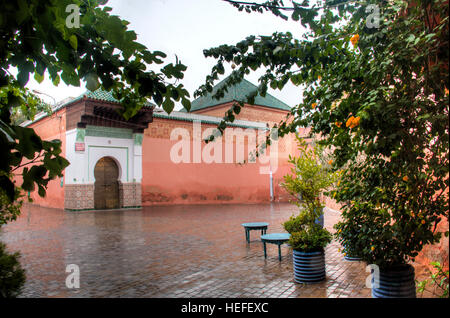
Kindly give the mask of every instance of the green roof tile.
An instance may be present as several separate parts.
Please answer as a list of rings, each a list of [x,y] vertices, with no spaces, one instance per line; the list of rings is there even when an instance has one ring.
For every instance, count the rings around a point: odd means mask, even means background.
[[[120,103],[117,99],[113,97],[112,93],[99,89],[95,90],[97,91],[87,91],[83,94],[80,96],[84,96],[84,95],[88,98],[105,101],[108,102]],[[143,106],[154,106],[152,103],[148,102]]]
[[[88,98],[90,98],[104,101],[118,103],[119,101],[113,97],[111,92],[104,91],[99,89],[95,90],[97,91],[87,91],[82,95],[84,95]]]
[[[119,101],[113,97],[111,92],[104,91],[104,90],[99,89],[95,91],[90,91],[88,90],[84,93],[75,98],[65,101],[59,103],[51,110],[54,112],[84,98],[84,96],[91,99],[99,100],[107,102],[115,103],[119,103]],[[37,114],[34,120],[28,120],[20,125],[25,127],[39,120],[48,116],[47,112],[42,112]],[[143,106],[150,107],[154,107],[157,106],[149,102],[148,102]]]
[[[257,89],[257,86],[248,81],[244,79],[239,83],[235,85],[228,88],[228,90],[222,98],[218,99],[211,97],[216,93],[218,89],[224,85],[226,79],[224,79],[215,86],[214,87],[212,92],[204,96],[198,98],[194,100],[191,104],[191,112],[209,107],[218,105],[233,101],[246,101],[246,96],[253,92]],[[290,111],[291,107],[268,93],[267,92],[265,97],[258,95],[255,98],[254,105],[258,105],[283,110]]]

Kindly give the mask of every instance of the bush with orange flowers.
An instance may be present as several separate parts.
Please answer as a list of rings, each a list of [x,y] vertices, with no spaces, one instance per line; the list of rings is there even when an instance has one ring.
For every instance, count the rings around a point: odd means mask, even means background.
[[[416,257],[425,245],[438,243],[444,234],[448,235],[448,228],[439,233],[440,223],[449,217],[449,71],[449,8],[447,0],[419,0],[413,2],[404,0],[383,2],[372,1],[366,2],[341,2],[336,6],[313,7],[305,3],[295,5],[290,12],[292,20],[297,21],[310,32],[298,39],[291,33],[276,32],[270,36],[248,37],[235,45],[224,45],[204,51],[205,56],[216,58],[217,62],[201,91],[206,91],[226,62],[238,65],[217,96],[218,98],[231,85],[258,68],[265,70],[259,79],[258,93],[266,94],[268,88],[281,90],[288,82],[302,89],[301,102],[292,108],[288,118],[276,125],[279,137],[297,131],[297,127],[310,127],[311,134],[321,135],[320,144],[331,148],[334,169],[344,169],[344,174],[334,193],[335,200],[342,205],[342,221],[338,226],[341,230],[336,237],[365,261],[383,268],[406,264]],[[262,12],[263,7],[281,18],[290,19],[279,6],[249,5],[245,9]],[[378,6],[380,16],[375,27],[366,10],[368,4]],[[321,107],[312,107],[314,102]],[[266,1],[271,5],[277,1]]]

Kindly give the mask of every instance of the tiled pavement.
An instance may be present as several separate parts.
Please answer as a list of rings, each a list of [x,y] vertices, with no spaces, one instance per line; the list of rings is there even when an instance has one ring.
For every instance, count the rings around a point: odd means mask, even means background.
[[[9,251],[20,251],[22,255],[21,262],[27,273],[27,282],[21,297],[233,297],[277,298],[296,297],[370,297],[370,290],[364,286],[367,276],[364,263],[345,261],[339,250],[339,244],[334,241],[326,248],[326,280],[317,284],[306,285],[293,283],[292,252],[286,245],[282,246],[282,261],[278,262],[277,245],[268,244],[268,258],[264,259],[263,250],[258,231],[252,231],[250,244],[246,243],[242,222],[269,222],[268,233],[284,232],[281,223],[298,210],[294,205],[281,204],[151,207],[135,210],[89,212],[68,212],[25,205],[20,219],[3,227],[0,233],[0,240],[6,243]],[[77,264],[80,270],[80,289],[68,289],[65,284],[67,274],[65,270],[68,264]],[[339,217],[337,211],[325,210],[325,226],[330,230]]]

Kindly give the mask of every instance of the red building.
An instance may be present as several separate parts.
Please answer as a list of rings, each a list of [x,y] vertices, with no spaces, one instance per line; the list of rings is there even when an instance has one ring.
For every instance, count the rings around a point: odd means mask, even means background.
[[[174,111],[170,115],[150,104],[143,107],[138,114],[127,122],[114,111],[122,106],[110,94],[102,91],[88,92],[55,108],[52,115],[42,114],[24,125],[32,128],[44,139],[62,139],[63,155],[72,163],[64,172],[64,177],[50,182],[46,197],[41,199],[35,192],[31,194],[36,204],[72,210],[86,210],[120,208],[133,208],[148,205],[176,204],[253,203],[275,201],[288,201],[288,196],[279,185],[285,174],[289,173],[288,155],[297,151],[293,136],[286,136],[273,143],[268,150],[258,157],[254,156],[255,149],[265,138],[269,131],[268,127],[283,120],[290,111],[290,107],[269,94],[256,97],[254,105],[245,104],[237,118],[225,131],[224,135],[209,143],[202,141],[210,136],[234,101],[243,100],[248,93],[257,87],[244,79],[242,82],[228,90],[223,98],[216,100],[210,97],[223,82],[219,83],[211,94],[193,101],[191,112]]]

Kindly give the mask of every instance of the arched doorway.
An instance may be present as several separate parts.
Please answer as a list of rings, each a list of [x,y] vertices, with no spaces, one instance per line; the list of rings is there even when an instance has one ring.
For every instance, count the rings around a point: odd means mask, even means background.
[[[94,203],[95,209],[113,209],[120,208],[119,188],[119,184],[118,180],[119,176],[119,169],[116,163],[112,158],[108,157],[104,157],[99,160],[95,166],[94,171],[95,182],[94,187]]]

